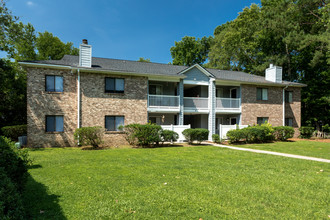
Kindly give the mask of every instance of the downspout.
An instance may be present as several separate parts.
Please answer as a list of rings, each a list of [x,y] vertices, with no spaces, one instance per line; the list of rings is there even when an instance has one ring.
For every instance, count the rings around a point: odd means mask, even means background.
[[[78,69],[77,72],[78,76],[77,89],[77,114],[78,112],[77,117],[77,128],[80,128],[80,69]]]
[[[283,88],[283,126],[285,126],[285,91],[288,87],[290,85],[287,85],[287,86]]]

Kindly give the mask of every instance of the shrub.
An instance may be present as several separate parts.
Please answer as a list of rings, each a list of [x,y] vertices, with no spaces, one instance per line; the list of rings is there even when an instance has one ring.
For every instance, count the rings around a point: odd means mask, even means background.
[[[27,149],[17,149],[14,144],[15,143],[9,140],[11,139],[4,137],[0,137],[0,166],[4,169],[7,176],[20,192],[23,188],[26,180],[27,167],[32,162],[29,160],[28,153]]]
[[[164,143],[165,142],[173,142],[177,141],[177,140],[179,137],[178,133],[175,132],[170,130],[161,130],[160,134],[162,142]]]
[[[309,127],[305,126],[307,127],[300,127],[299,129],[300,133],[300,137],[303,138],[307,138],[307,139],[311,138],[312,134],[313,136],[314,129],[313,127]]]
[[[102,127],[97,126],[95,127],[84,127],[76,129],[75,133],[74,134],[74,139],[77,140],[80,146],[92,145],[94,149],[95,148],[98,148],[100,144],[102,144],[103,143],[102,138],[103,140],[104,130]]]
[[[221,143],[220,136],[217,134],[213,134],[212,137],[213,142],[220,144]]]
[[[188,144],[192,144],[195,140],[196,141],[200,144],[203,141],[208,139],[208,137],[209,131],[207,129],[199,128],[191,129],[185,129],[182,133],[188,142]]]
[[[18,191],[16,186],[6,174],[5,168],[1,167],[0,168],[0,219],[23,219],[24,213],[23,205],[22,204],[20,193]]]
[[[294,129],[292,127],[288,126],[277,126],[279,127],[274,127],[274,134],[275,140],[285,141],[286,140],[293,137],[294,135]]]
[[[162,129],[160,125],[158,125],[149,123],[144,125],[140,124],[131,124],[127,125],[122,128],[126,135],[125,139],[127,140],[130,145],[136,145],[144,147],[150,147],[156,144],[158,145],[161,140],[161,133]]]
[[[17,141],[19,136],[22,136],[27,134],[27,125],[16,125],[14,126],[10,126],[2,127],[1,130],[2,134],[6,137],[10,138],[13,141]]]
[[[234,130],[229,130],[226,135],[229,141],[229,143],[236,143],[240,141],[240,140],[245,138],[246,137],[242,134],[244,134],[242,130],[243,129],[234,129],[236,130],[232,129]]]

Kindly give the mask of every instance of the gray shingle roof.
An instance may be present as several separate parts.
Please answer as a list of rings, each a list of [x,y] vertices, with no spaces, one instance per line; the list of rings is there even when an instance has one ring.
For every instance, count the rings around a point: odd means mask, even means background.
[[[189,67],[176,65],[167,64],[153,63],[133,61],[114,59],[92,57],[92,70],[106,70],[120,72],[142,74],[176,76]],[[236,81],[249,83],[266,84],[270,84],[279,85],[279,83],[275,83],[265,80],[265,77],[255,75],[237,71],[233,71],[214,69],[207,68],[206,70],[215,76],[218,80]],[[52,60],[30,61],[24,61],[20,63],[34,63],[56,65],[68,66],[73,67],[78,67],[79,61],[79,57],[71,55],[66,55],[60,60]],[[282,85],[304,86],[306,85],[298,83],[283,81]]]

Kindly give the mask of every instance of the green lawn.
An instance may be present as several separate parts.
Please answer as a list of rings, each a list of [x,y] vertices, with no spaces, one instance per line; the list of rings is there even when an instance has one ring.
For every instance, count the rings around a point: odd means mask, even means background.
[[[85,151],[70,148],[62,149],[42,149],[29,152],[34,160],[34,165],[29,171],[30,175],[24,196],[24,203],[30,219],[125,219],[129,218],[138,219],[259,219],[263,218],[272,219],[327,219],[330,214],[329,206],[330,198],[329,182],[330,164],[324,163],[237,151],[209,146],[179,147],[148,149],[118,149],[91,151]]]
[[[330,159],[330,143],[326,143],[314,141],[302,140],[301,141],[283,142],[270,143],[262,144],[237,145],[237,147],[251,148],[254,149],[272,151],[284,153],[295,154],[299,155],[315,157],[327,159]]]

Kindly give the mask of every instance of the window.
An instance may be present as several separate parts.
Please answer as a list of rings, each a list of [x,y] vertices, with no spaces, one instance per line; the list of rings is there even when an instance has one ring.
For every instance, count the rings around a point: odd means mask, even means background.
[[[257,100],[268,100],[268,89],[262,88],[257,88]]]
[[[149,87],[149,94],[154,95],[163,95],[163,87],[162,85],[158,85],[154,84],[153,86],[152,83]]]
[[[161,117],[159,116],[151,116],[150,118],[149,116],[149,121],[153,124],[161,125]]]
[[[124,93],[124,79],[122,78],[114,78],[106,77],[105,80],[105,92],[110,93]]]
[[[258,117],[257,120],[257,124],[260,125],[265,123],[268,122],[269,118],[267,117]]]
[[[107,131],[119,131],[118,127],[121,125],[124,125],[124,116],[105,116],[105,127]]]
[[[292,103],[293,101],[292,96],[293,98],[293,92],[291,91],[285,91],[285,102],[288,103]]]
[[[63,116],[46,116],[46,132],[63,132],[64,130]]]
[[[285,118],[285,126],[291,126],[292,128],[293,124],[293,118]]]
[[[231,118],[230,119],[230,125],[236,125],[237,123],[237,118],[235,117]]]
[[[63,92],[63,76],[51,76],[47,75],[46,78],[46,91],[51,92]]]

